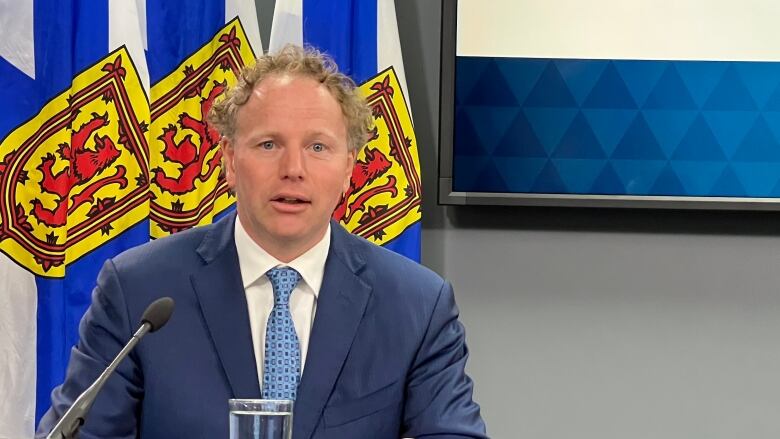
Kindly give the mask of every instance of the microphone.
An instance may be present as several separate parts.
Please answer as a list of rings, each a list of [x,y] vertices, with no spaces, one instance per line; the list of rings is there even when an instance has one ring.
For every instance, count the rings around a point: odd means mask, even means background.
[[[157,331],[167,323],[173,311],[174,301],[169,297],[163,297],[155,301],[148,306],[141,317],[140,326],[132,337],[110,364],[90,387],[85,390],[76,400],[46,437],[46,439],[74,439],[79,429],[85,423],[85,418],[98,394],[111,374],[141,339],[148,333]]]

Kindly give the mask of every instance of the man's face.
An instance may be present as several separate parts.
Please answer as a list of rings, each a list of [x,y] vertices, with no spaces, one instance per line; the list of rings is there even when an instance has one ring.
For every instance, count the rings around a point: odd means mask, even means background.
[[[346,123],[339,104],[326,88],[313,79],[299,76],[271,75],[257,84],[247,102],[238,110],[234,139],[223,139],[222,149],[224,153],[227,183],[236,193],[239,219],[253,240],[271,254],[284,262],[288,262],[315,245],[324,235],[330,218],[341,196],[347,189],[357,153],[348,150]]]

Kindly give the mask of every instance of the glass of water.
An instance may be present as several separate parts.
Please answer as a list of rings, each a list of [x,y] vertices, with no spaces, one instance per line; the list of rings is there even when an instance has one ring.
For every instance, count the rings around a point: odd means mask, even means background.
[[[289,400],[234,399],[229,399],[230,439],[292,439],[292,423],[293,401]]]

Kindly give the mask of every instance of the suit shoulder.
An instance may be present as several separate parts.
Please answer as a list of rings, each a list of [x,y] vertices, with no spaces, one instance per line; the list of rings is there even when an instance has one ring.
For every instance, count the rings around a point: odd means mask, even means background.
[[[155,267],[163,268],[173,264],[179,264],[197,256],[195,251],[213,225],[197,227],[165,237],[157,239],[129,249],[112,258],[115,266],[121,271],[135,269],[141,267],[146,270]]]
[[[366,262],[366,269],[372,273],[376,282],[387,285],[396,285],[410,291],[433,291],[438,292],[446,281],[441,276],[430,269],[402,255],[372,243],[362,238],[355,237],[355,244],[365,256]]]

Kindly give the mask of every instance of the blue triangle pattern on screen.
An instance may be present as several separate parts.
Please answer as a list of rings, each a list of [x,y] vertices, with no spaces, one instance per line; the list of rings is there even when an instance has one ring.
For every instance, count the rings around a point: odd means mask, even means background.
[[[592,108],[632,109],[637,107],[636,103],[630,93],[624,81],[613,64],[611,62],[604,70],[595,85],[589,93],[584,105],[585,107]]]
[[[578,105],[582,105],[585,100],[592,92],[597,83],[604,74],[604,70],[611,63],[608,61],[595,61],[588,63],[583,63],[579,60],[563,59],[553,61],[561,76],[574,97]]]
[[[628,195],[780,197],[780,62],[602,60],[481,57],[457,57],[453,188],[457,191]]]

